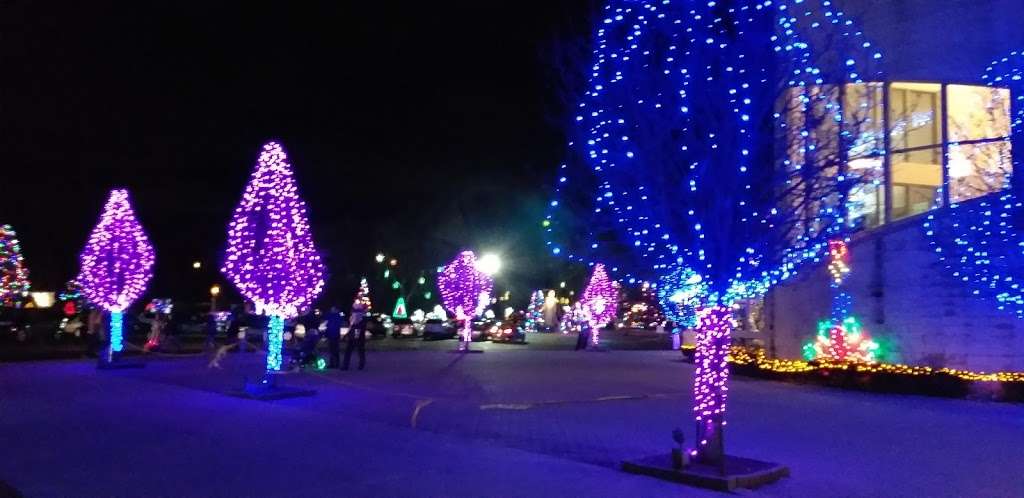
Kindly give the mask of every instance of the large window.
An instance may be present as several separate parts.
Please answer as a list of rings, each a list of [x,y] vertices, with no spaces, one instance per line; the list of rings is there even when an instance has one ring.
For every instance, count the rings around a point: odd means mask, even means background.
[[[798,218],[812,219],[824,210],[838,208],[851,228],[869,228],[925,212],[945,204],[964,201],[1007,188],[1012,171],[1010,140],[1010,94],[1008,89],[982,86],[913,82],[874,82],[791,89],[780,100],[787,119],[783,125],[786,151],[783,163],[787,177],[787,202]],[[815,229],[806,222],[795,229],[795,234],[808,235]]]

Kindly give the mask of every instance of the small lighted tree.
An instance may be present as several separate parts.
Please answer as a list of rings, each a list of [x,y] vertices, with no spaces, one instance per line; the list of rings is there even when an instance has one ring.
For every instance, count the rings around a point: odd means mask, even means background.
[[[527,309],[525,320],[524,327],[527,332],[538,332],[543,321],[543,317],[545,301],[545,296],[543,290],[537,290],[531,295],[531,299]]]
[[[476,255],[471,251],[463,251],[442,270],[437,279],[438,285],[444,305],[457,319],[464,322],[460,339],[459,350],[466,351],[472,338],[471,325],[472,318],[482,312],[481,305],[481,295],[489,296],[492,290],[493,282],[492,277],[478,269]]]
[[[257,163],[229,225],[225,258],[221,271],[238,289],[241,294],[254,303],[257,313],[269,316],[269,324],[266,367],[269,372],[281,370],[281,355],[284,319],[295,316],[315,299],[324,287],[324,267],[314,244],[308,222],[305,203],[301,200],[291,167],[282,146],[274,141],[263,146]]]
[[[9,225],[1,225],[0,230],[0,305],[11,306],[29,292],[30,284],[28,277],[28,271],[24,263],[19,242],[15,230]]]
[[[359,289],[354,299],[354,303],[359,303],[363,305],[368,312],[372,307],[372,303],[370,297],[370,293],[367,279],[364,276],[361,280]]]
[[[590,279],[579,300],[582,305],[589,313],[592,332],[592,343],[596,346],[599,342],[600,328],[605,326],[615,318],[619,292],[615,283],[608,276],[603,264],[596,263]]]
[[[830,285],[833,295],[833,300],[830,319],[819,321],[817,335],[813,341],[805,344],[803,348],[804,356],[810,360],[829,360],[843,362],[875,362],[879,347],[864,330],[860,321],[849,313],[853,298],[844,291],[842,286],[851,270],[849,263],[849,250],[845,241],[837,239],[829,242],[829,262],[828,267],[831,277]]]
[[[123,350],[123,311],[142,295],[151,277],[155,258],[154,249],[131,207],[127,189],[111,190],[98,223],[94,228],[80,256],[80,270],[76,280],[87,300],[110,313],[110,345],[107,351],[107,361],[113,360],[115,355]]]

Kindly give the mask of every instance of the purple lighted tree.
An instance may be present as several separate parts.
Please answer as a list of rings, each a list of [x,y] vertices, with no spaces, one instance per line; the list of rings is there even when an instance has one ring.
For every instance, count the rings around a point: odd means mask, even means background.
[[[322,261],[314,245],[307,219],[305,203],[300,199],[291,167],[282,146],[274,141],[263,145],[258,161],[230,223],[225,258],[221,271],[238,289],[242,295],[254,303],[257,313],[269,316],[267,371],[276,371],[281,369],[281,353],[284,319],[295,316],[318,296],[324,285]]]
[[[437,281],[444,306],[455,315],[456,319],[464,321],[459,350],[467,350],[471,337],[471,319],[482,311],[481,306],[481,296],[485,295],[489,298],[494,283],[490,276],[477,268],[477,260],[475,254],[471,251],[464,251],[448,264],[438,276]]]
[[[583,307],[587,309],[591,318],[592,341],[596,346],[599,342],[599,329],[615,319],[616,308],[618,301],[618,290],[613,281],[609,279],[603,264],[596,263],[591,277],[579,300]]]
[[[110,313],[110,343],[107,360],[112,360],[115,354],[123,351],[123,311],[133,303],[144,291],[151,277],[155,258],[155,252],[141,225],[136,218],[129,202],[128,191],[123,188],[111,191],[99,221],[93,230],[85,247],[80,256],[80,270],[76,280],[88,301]]]

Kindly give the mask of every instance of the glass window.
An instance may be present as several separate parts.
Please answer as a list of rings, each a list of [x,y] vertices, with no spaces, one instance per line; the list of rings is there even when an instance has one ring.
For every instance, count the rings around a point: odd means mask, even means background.
[[[1001,138],[1010,136],[1010,95],[1008,89],[979,86],[947,85],[947,94],[949,141],[958,141]]]
[[[943,182],[941,156],[941,146],[925,149],[893,154],[890,161],[891,174],[892,216],[894,220],[922,213],[941,205],[942,198],[941,189]]]
[[[941,84],[895,82],[890,85],[890,98],[889,125],[891,137],[891,149],[898,150],[941,144],[942,133],[941,124]]]
[[[1012,96],[1007,88],[910,82],[870,82],[793,88],[783,94],[779,108],[783,117],[785,191],[788,204],[794,215],[793,233],[800,238],[820,231],[820,213],[838,206],[845,195],[846,221],[851,228],[871,228],[898,219],[921,214],[943,205],[947,188],[949,202],[960,202],[1008,188],[1012,172],[1010,103]],[[943,144],[943,126],[947,127],[947,144]],[[888,91],[888,117],[883,105]],[[886,195],[891,209],[886,219]],[[943,145],[949,154],[943,158]]]
[[[998,141],[973,144],[950,145],[948,158],[950,202],[961,202],[1009,187],[1009,182],[1012,169],[1011,144],[1007,139]]]
[[[882,132],[883,123],[882,116],[882,93],[885,86],[881,83],[859,83],[845,85],[844,122],[844,129],[852,138],[848,151],[848,157],[851,161],[862,158],[884,155],[884,138]]]
[[[847,172],[853,184],[847,197],[847,203],[848,223],[851,228],[871,228],[881,225],[884,221],[885,192],[884,183],[884,165],[881,157],[854,159],[849,162]]]

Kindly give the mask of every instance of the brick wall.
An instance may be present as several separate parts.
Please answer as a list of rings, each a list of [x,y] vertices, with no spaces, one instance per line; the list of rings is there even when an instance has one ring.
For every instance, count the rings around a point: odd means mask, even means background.
[[[997,310],[991,302],[972,295],[967,286],[948,275],[931,248],[918,219],[910,219],[863,234],[850,242],[851,272],[843,287],[853,298],[852,312],[861,319],[865,329],[890,351],[886,361],[940,367],[949,367],[983,371],[1011,370],[1024,372],[1024,322],[1012,313]],[[805,270],[799,276],[769,293],[766,303],[766,327],[764,341],[770,353],[783,358],[800,358],[802,345],[813,338],[818,320],[829,317],[831,298],[827,268],[822,264]]]

